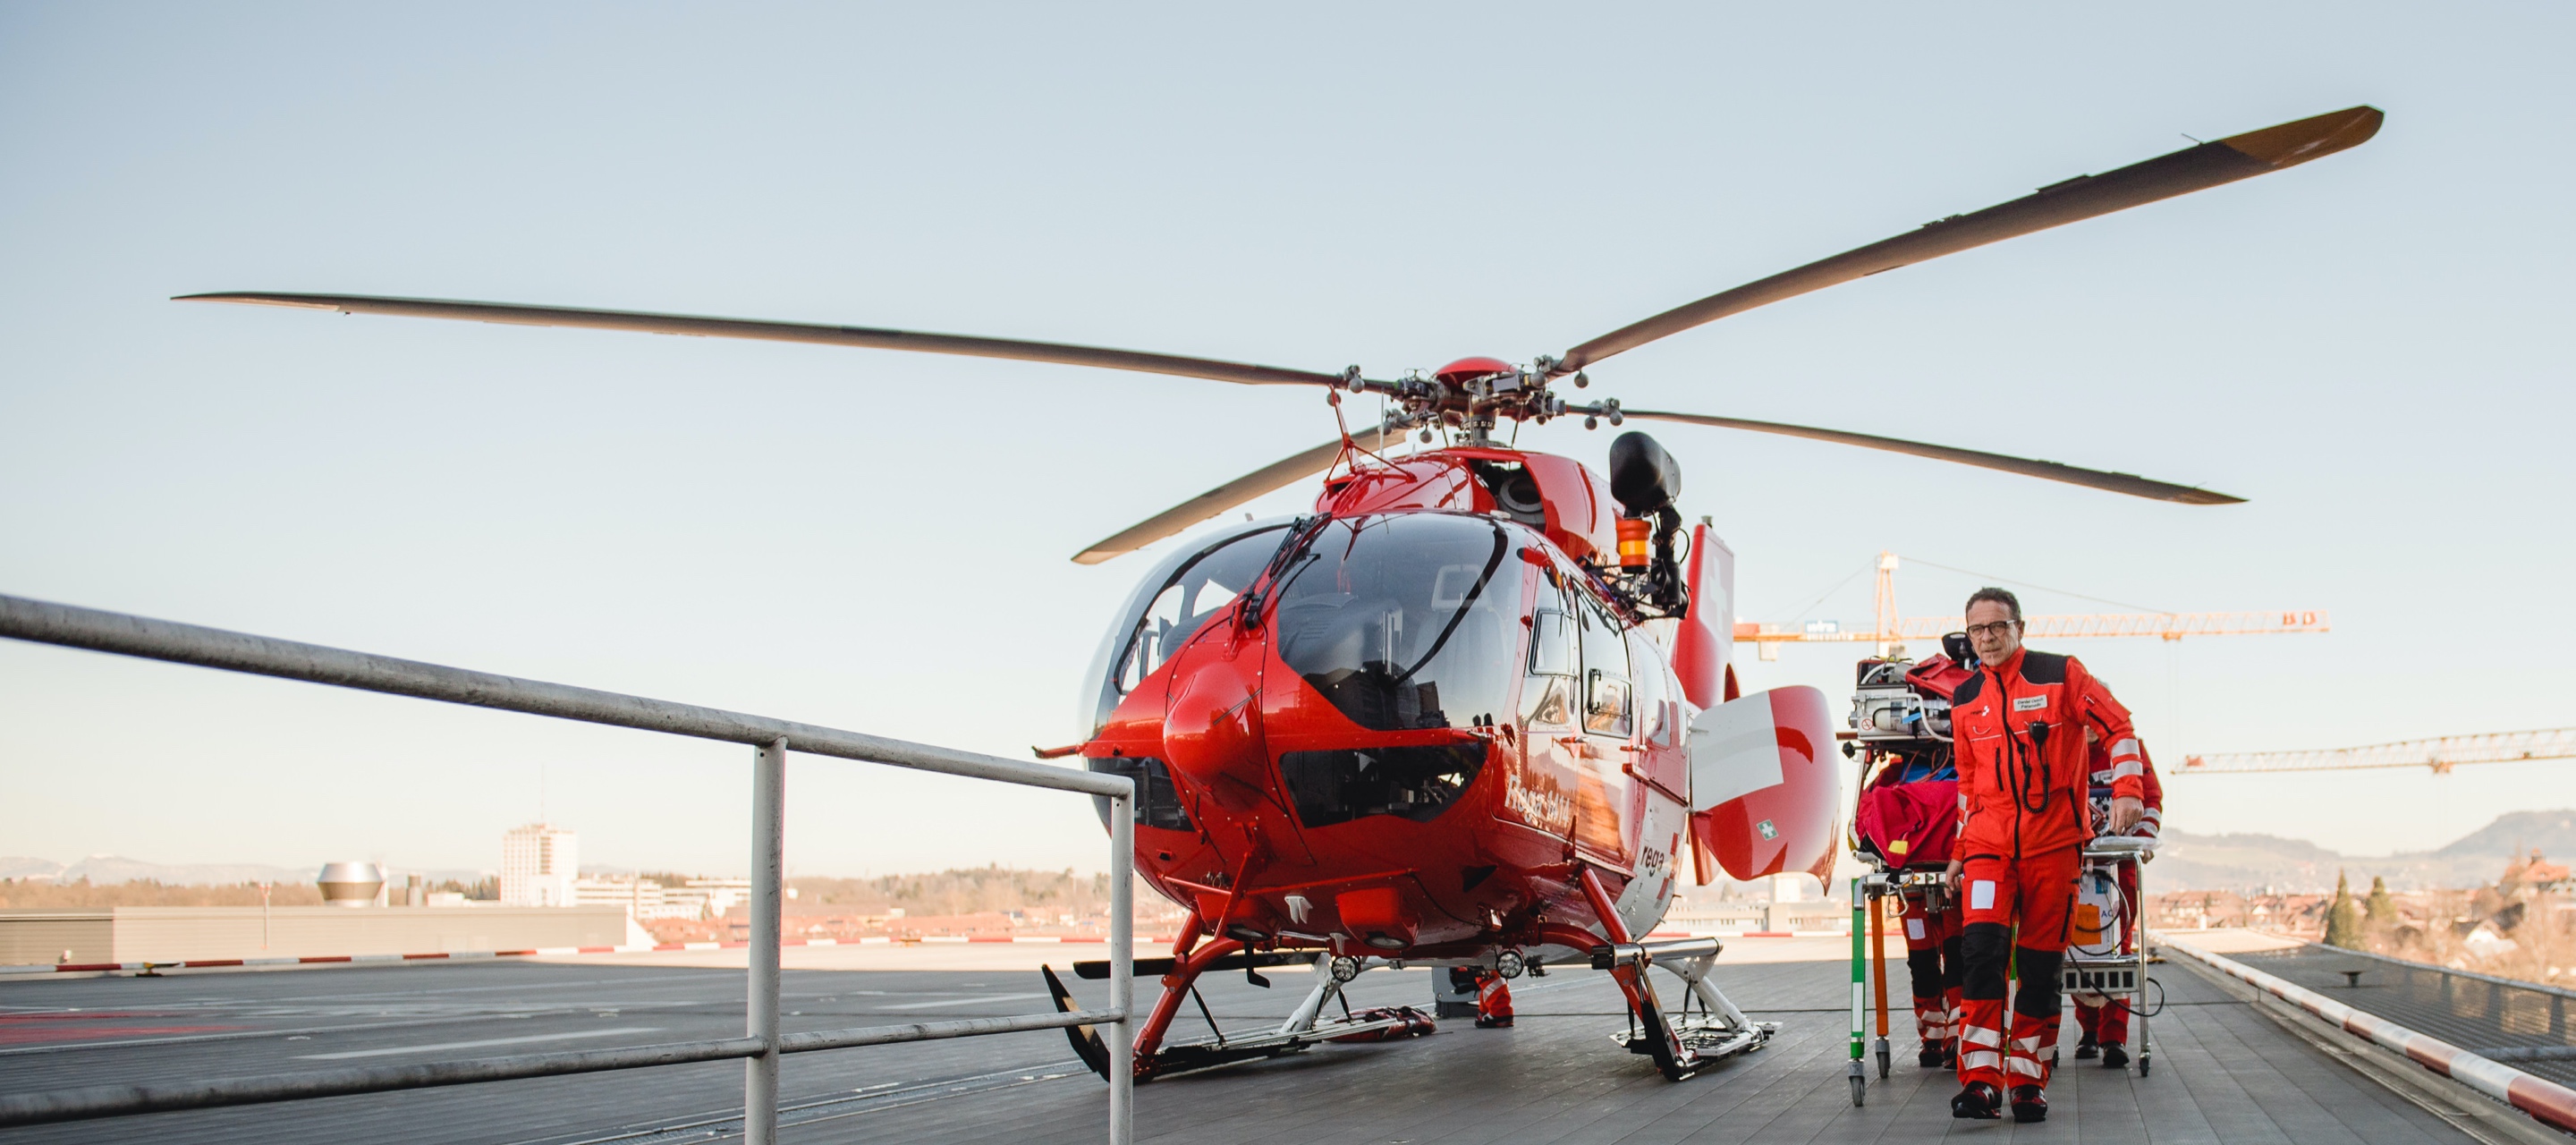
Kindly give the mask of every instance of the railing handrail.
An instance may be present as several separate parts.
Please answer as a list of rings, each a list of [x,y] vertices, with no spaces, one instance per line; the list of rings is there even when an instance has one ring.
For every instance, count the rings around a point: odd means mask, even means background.
[[[2405,1057],[2433,1072],[2457,1080],[2560,1131],[2576,1134],[2576,1089],[2514,1067],[2316,993],[2280,977],[2195,946],[2177,932],[2156,931],[2155,940],[2219,973],[2279,998],[2333,1026]]]
[[[752,921],[746,1037],[172,1084],[122,1085],[0,1097],[0,1126],[740,1058],[746,1061],[744,1129],[747,1145],[770,1145],[775,1140],[779,1059],[787,1053],[1078,1026],[1107,1028],[1110,1142],[1123,1145],[1132,1139],[1133,780],[1125,776],[1047,766],[807,724],[0,594],[0,637],[533,715],[755,746]],[[1110,810],[1111,1004],[1106,1010],[786,1034],[778,1030],[785,758],[792,751],[1108,797]]]
[[[1133,783],[1124,776],[1036,764],[844,730],[638,696],[478,671],[0,594],[0,637],[597,724],[758,746],[784,738],[792,751],[1104,796],[1130,796]]]

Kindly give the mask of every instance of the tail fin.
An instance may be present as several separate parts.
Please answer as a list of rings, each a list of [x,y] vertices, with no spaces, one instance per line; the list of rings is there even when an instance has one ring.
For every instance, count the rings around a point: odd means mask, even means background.
[[[1714,708],[1732,696],[1727,684],[1731,671],[1733,553],[1705,522],[1693,527],[1685,577],[1690,596],[1690,608],[1673,637],[1673,667],[1691,704],[1702,709]]]
[[[1080,1025],[1065,1028],[1074,1052],[1090,1068],[1104,1079],[1108,1078],[1109,1054],[1095,1027]],[[1048,991],[1059,1013],[1071,1013],[1077,1010],[1069,991],[1050,966],[1041,966]]]

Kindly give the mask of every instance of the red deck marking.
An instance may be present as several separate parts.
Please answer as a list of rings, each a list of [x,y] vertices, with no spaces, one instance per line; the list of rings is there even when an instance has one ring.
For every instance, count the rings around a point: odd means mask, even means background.
[[[185,1026],[119,1026],[95,1028],[0,1028],[0,1045],[75,1044],[79,1042],[133,1036],[160,1036],[235,1031],[246,1027],[228,1025],[189,1025]]]

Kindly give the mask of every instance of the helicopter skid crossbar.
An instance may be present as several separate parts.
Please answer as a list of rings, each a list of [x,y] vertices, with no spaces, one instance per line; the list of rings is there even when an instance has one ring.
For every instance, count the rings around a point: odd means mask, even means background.
[[[1163,980],[1164,991],[1138,1034],[1134,1067],[1138,1080],[1295,1053],[1324,1042],[1361,1043],[1389,1041],[1435,1033],[1434,1017],[1410,1006],[1347,1010],[1343,1019],[1320,1020],[1325,1007],[1339,995],[1346,982],[1331,972],[1332,955],[1320,952],[1311,956],[1316,984],[1279,1028],[1247,1036],[1228,1036],[1220,1029],[1208,1040],[1163,1045],[1163,1040],[1183,1001],[1192,995],[1197,978],[1211,968],[1291,963],[1305,959],[1265,953],[1246,957],[1239,942],[1221,938],[1174,960]],[[1107,1076],[1108,1056],[1096,1034],[1086,1026],[1067,1030],[1078,1055],[1097,1073]],[[1050,967],[1044,974],[1060,1013],[1077,1008]],[[1377,958],[1358,959],[1351,976],[1384,963]]]
[[[1542,941],[1593,951],[1596,963],[1605,966],[1627,1000],[1631,1020],[1629,1029],[1612,1034],[1613,1040],[1635,1053],[1650,1056],[1667,1080],[1682,1081],[1729,1057],[1761,1047],[1779,1027],[1777,1023],[1753,1023],[1707,979],[1720,947],[1709,939],[1643,946],[1632,939],[1596,873],[1586,868],[1578,880],[1606,935],[1562,924],[1543,926]],[[1651,966],[1660,966],[1684,980],[1687,990],[1681,1015],[1668,1016],[1646,973]]]

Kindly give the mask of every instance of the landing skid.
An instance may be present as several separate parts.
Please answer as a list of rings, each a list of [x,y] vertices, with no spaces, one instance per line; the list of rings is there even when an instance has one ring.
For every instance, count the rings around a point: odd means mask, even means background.
[[[1649,1055],[1667,1080],[1683,1081],[1734,1055],[1761,1048],[1780,1027],[1778,1023],[1752,1023],[1707,977],[1723,947],[1713,936],[1651,943],[1633,940],[1596,872],[1588,868],[1581,870],[1578,883],[1610,941],[1600,946],[1586,930],[1554,923],[1543,928],[1557,944],[1588,948],[1594,969],[1610,972],[1628,1003],[1630,1027],[1613,1039],[1631,1052]],[[1681,978],[1688,986],[1679,1020],[1668,1018],[1646,971],[1658,965]]]
[[[1434,1017],[1410,1006],[1368,1008],[1352,1012],[1345,1002],[1341,1019],[1322,1020],[1324,1008],[1338,998],[1347,979],[1336,976],[1329,953],[1314,958],[1316,985],[1291,1016],[1276,1029],[1232,1037],[1219,1030],[1207,1040],[1161,1045],[1160,1041],[1181,996],[1196,998],[1194,984],[1200,968],[1184,962],[1174,970],[1188,973],[1179,985],[1166,980],[1164,998],[1149,1018],[1135,1063],[1137,1081],[1296,1053],[1325,1042],[1358,1043],[1398,1040],[1436,1032]],[[1066,1029],[1075,1051],[1095,1073],[1107,1078],[1110,1057],[1097,1031],[1088,1025]],[[1051,967],[1043,967],[1045,980],[1058,1012],[1073,1012],[1077,1007]],[[1344,959],[1349,978],[1380,963],[1375,959]]]
[[[1611,1039],[1631,1052],[1651,1056],[1666,1079],[1681,1082],[1733,1056],[1761,1049],[1782,1026],[1776,1022],[1751,1022],[1706,978],[1717,956],[1713,953],[1655,959],[1648,947],[1649,957],[1613,969],[1613,973],[1635,972],[1637,989],[1632,993],[1631,1028],[1611,1034]],[[1667,1016],[1642,972],[1646,965],[1660,966],[1681,978],[1688,986],[1681,1013]]]

